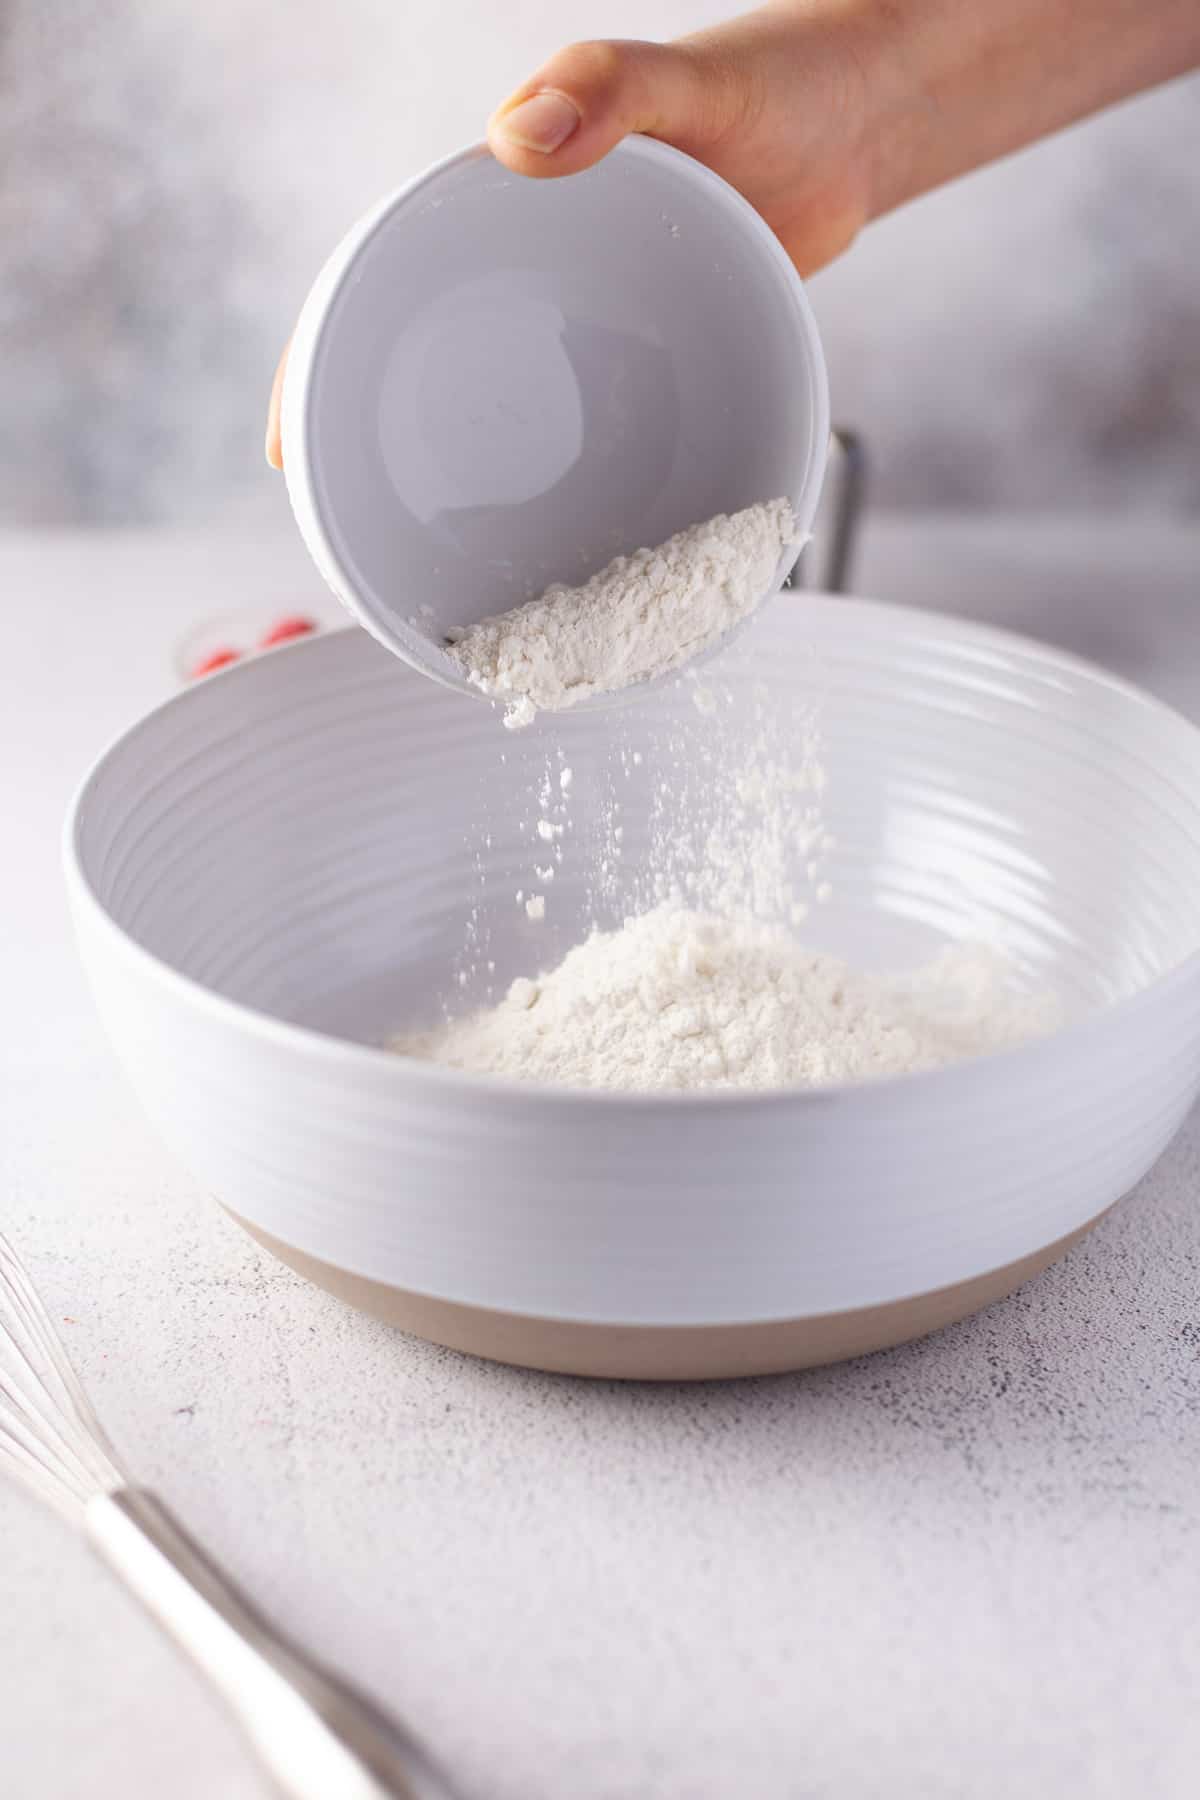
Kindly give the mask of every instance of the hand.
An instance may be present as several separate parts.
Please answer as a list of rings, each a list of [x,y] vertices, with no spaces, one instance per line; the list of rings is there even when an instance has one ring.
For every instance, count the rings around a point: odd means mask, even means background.
[[[488,124],[489,145],[496,157],[517,174],[537,178],[575,173],[599,161],[625,136],[636,131],[663,140],[704,162],[744,194],[772,227],[802,274],[812,273],[847,247],[873,210],[869,158],[866,35],[847,9],[777,0],[744,18],[674,43],[606,42],[576,44],[559,52],[502,104]]]
[[[745,195],[775,231],[802,275],[815,271],[847,247],[865,222],[948,179],[1200,62],[1200,4],[1195,0],[986,0],[972,7],[961,0],[772,0],[753,14],[673,43],[593,42],[562,49],[498,108],[487,128],[493,154],[514,172],[534,179],[568,175],[593,165],[629,133],[640,132],[671,143],[711,167]],[[278,411],[287,351],[274,379],[267,433],[267,460],[282,467]]]

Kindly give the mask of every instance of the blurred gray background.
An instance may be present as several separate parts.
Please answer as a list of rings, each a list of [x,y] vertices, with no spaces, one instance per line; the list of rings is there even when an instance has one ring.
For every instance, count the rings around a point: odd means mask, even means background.
[[[263,414],[275,356],[316,267],[356,213],[399,180],[479,133],[489,110],[550,48],[579,35],[675,35],[736,9],[679,0],[400,0],[3,0],[0,16],[0,325],[5,380],[0,422],[0,521],[11,524],[209,520],[279,503],[261,454]],[[829,353],[837,417],[864,430],[876,458],[879,498],[897,506],[1191,514],[1200,504],[1200,83],[1194,78],[1127,105],[877,224],[813,290]]]

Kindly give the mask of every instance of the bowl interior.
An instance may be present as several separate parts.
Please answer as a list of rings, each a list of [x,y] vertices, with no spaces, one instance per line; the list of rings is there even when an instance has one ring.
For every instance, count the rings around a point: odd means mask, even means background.
[[[505,733],[497,713],[428,683],[353,629],[306,642],[227,672],[175,698],[118,742],[82,792],[73,838],[83,879],[105,912],[136,942],[212,990],[273,1016],[372,1044],[404,1024],[497,995],[514,976],[549,966],[589,929],[652,902],[663,874],[688,882],[720,863],[742,895],[768,909],[785,877],[811,906],[802,932],[813,943],[878,967],[908,965],[949,937],[999,945],[1028,980],[1051,984],[1079,1012],[1139,989],[1193,953],[1200,938],[1194,896],[1200,888],[1200,733],[1156,703],[1057,653],[972,627],[862,603],[781,597],[698,684],[684,679],[626,706]],[[764,828],[754,795],[783,770],[799,807]],[[531,920],[524,901],[543,895],[545,919]]]
[[[556,183],[512,177],[485,150],[463,153],[404,191],[347,240],[309,299],[296,334],[285,402],[285,461],[302,528],[339,593],[388,645],[445,679],[444,632],[525,601],[554,581],[581,582],[611,559],[711,516],[775,497],[790,497],[806,530],[816,509],[829,426],[824,368],[812,318],[799,282],[774,236],[747,204],[701,165],[648,139],[631,139],[596,169]]]

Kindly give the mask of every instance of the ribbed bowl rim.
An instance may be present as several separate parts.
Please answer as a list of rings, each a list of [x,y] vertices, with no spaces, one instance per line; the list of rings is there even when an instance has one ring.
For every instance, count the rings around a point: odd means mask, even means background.
[[[272,1017],[247,1003],[215,992],[143,946],[113,918],[95,890],[86,869],[82,840],[89,797],[111,762],[163,715],[192,705],[202,690],[195,686],[172,695],[117,734],[100,753],[77,787],[66,816],[62,845],[68,893],[78,912],[120,953],[175,1000],[268,1047],[352,1073],[356,1068],[377,1077],[385,1070],[398,1088],[447,1097],[492,1097],[516,1109],[574,1108],[656,1114],[727,1108],[739,1113],[801,1111],[815,1106],[868,1104],[882,1096],[952,1097],[967,1086],[1021,1065],[1031,1073],[1114,1033],[1200,982],[1200,929],[1196,949],[1138,991],[1105,1003],[1046,1037],[947,1067],[814,1088],[720,1089],[645,1092],[553,1085],[450,1069]],[[805,614],[819,643],[822,608],[833,618],[903,625],[915,644],[936,634],[967,646],[1021,655],[1049,674],[1058,673],[1088,683],[1185,730],[1194,740],[1200,762],[1200,728],[1169,704],[1085,658],[1017,632],[911,606],[809,593],[804,596]],[[271,650],[269,660],[325,655],[326,645],[362,629],[350,624]],[[255,681],[267,658],[254,658],[205,677],[203,692],[227,691],[232,683]]]

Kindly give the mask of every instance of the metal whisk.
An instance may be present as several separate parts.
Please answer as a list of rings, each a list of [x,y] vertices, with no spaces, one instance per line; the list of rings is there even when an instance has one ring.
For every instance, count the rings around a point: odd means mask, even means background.
[[[207,1675],[238,1721],[277,1792],[288,1800],[454,1800],[450,1789],[412,1738],[378,1707],[277,1632],[153,1495],[130,1484],[87,1399],[28,1275],[7,1239],[0,1233],[0,1471],[7,1471],[76,1526],[164,1629]]]

